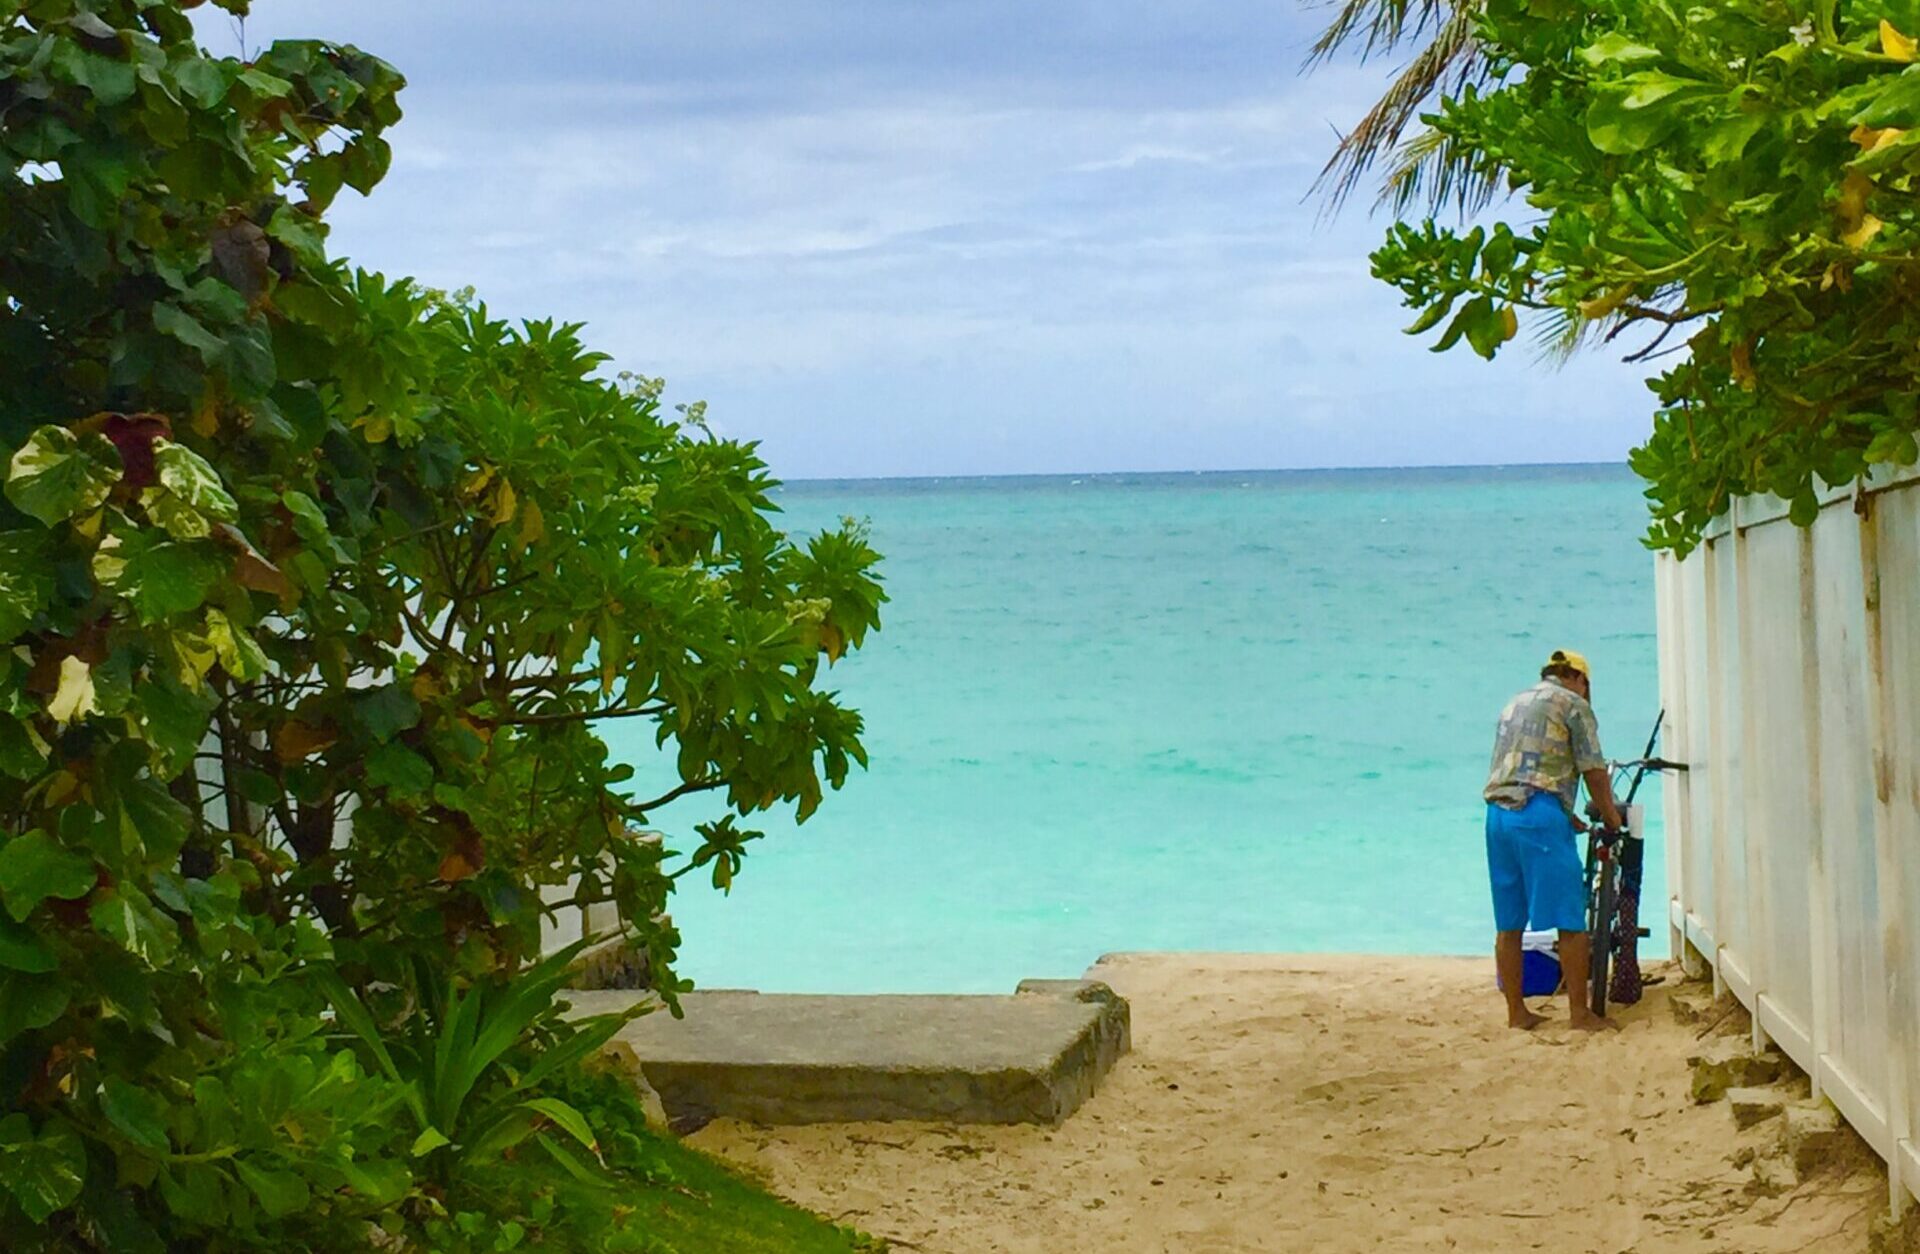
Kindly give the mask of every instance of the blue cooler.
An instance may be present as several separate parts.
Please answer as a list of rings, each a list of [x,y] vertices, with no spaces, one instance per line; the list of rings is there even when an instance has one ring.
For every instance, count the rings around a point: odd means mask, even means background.
[[[1522,995],[1528,997],[1552,995],[1560,988],[1562,972],[1554,947],[1558,935],[1554,931],[1523,932]]]

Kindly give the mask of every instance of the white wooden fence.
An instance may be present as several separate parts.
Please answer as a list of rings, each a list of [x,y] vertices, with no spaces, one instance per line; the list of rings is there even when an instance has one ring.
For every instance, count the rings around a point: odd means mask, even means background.
[[[1827,493],[1812,528],[1791,525],[1785,503],[1771,497],[1743,498],[1685,561],[1656,560],[1661,693],[1668,715],[1665,752],[1692,770],[1669,778],[1664,794],[1673,953],[1711,965],[1715,981],[1753,1012],[1756,1044],[1769,1039],[1790,1056],[1888,1164],[1896,1215],[1920,1186],[1920,814],[1920,473],[1911,468]]]

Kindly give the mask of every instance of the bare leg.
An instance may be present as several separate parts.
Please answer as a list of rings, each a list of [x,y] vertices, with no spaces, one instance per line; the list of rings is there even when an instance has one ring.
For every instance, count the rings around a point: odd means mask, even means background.
[[[1527,1009],[1522,993],[1523,969],[1522,933],[1517,931],[1496,933],[1496,966],[1501,987],[1507,1003],[1510,1028],[1529,1030],[1545,1020]]]
[[[1559,933],[1559,954],[1566,982],[1570,1007],[1570,1026],[1577,1030],[1588,1031],[1619,1030],[1619,1024],[1594,1014],[1589,1003],[1589,936],[1583,931],[1563,931]]]

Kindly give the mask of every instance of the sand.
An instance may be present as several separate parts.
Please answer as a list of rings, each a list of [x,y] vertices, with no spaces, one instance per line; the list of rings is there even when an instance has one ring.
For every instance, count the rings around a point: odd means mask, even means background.
[[[881,1124],[764,1128],[721,1120],[692,1136],[690,1143],[743,1165],[796,1202],[914,1250],[958,1254],[977,1251],[1313,1251],[1810,1252],[1865,1250],[1869,1225],[1886,1204],[1885,1171],[1859,1146],[1778,1196],[1761,1196],[1745,1160],[1778,1146],[1778,1119],[1738,1133],[1725,1103],[1694,1105],[1686,1060],[1703,1032],[1742,1031],[1743,1016],[1680,1023],[1667,984],[1618,1014],[1625,1030],[1598,1039],[1569,1031],[1563,1001],[1535,1033],[1507,1031],[1487,959],[1192,955],[1113,955],[1088,972],[1131,999],[1134,1047],[1093,1099],[1061,1128]]]

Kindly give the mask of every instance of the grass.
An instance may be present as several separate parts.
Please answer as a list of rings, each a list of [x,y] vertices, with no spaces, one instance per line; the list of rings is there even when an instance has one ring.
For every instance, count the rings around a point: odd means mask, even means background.
[[[650,1126],[635,1093],[616,1065],[602,1065],[576,1072],[561,1081],[562,1096],[580,1110],[592,1128],[613,1179],[605,1200],[613,1206],[620,1249],[660,1254],[875,1254],[890,1249],[888,1243],[840,1226],[780,1198],[731,1167]]]
[[[666,1251],[682,1254],[871,1254],[888,1249],[887,1243],[834,1224],[777,1197],[721,1163],[665,1137],[648,1135],[655,1166],[643,1196],[630,1199],[640,1226]]]

